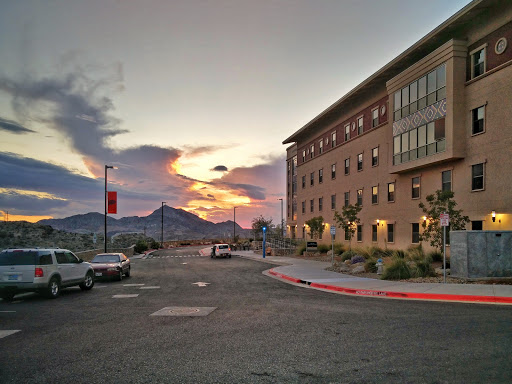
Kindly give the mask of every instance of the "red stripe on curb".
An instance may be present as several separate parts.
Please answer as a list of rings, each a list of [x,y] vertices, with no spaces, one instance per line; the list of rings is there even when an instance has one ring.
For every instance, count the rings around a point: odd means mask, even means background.
[[[291,277],[285,275],[280,273],[275,272],[272,268],[269,272],[271,274],[277,277],[287,280],[297,283],[301,283],[301,281],[302,280]]]
[[[409,299],[436,300],[448,301],[471,302],[494,303],[499,303],[512,304],[512,297],[501,297],[487,296],[465,295],[443,294],[411,293],[387,291],[382,291],[363,289],[357,289],[341,287],[316,283],[306,283],[311,287],[340,292],[347,294],[370,297],[383,297]],[[270,270],[269,273],[275,276],[297,283],[305,283],[304,281]]]

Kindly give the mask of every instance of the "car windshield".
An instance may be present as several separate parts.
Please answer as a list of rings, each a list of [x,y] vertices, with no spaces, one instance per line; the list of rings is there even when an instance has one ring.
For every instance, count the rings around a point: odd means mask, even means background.
[[[119,262],[119,256],[117,255],[98,255],[93,258],[92,263],[102,263],[115,262]]]
[[[23,251],[16,251],[8,252],[4,251],[0,253],[0,266],[21,265],[36,265],[36,260],[37,252],[33,251]]]

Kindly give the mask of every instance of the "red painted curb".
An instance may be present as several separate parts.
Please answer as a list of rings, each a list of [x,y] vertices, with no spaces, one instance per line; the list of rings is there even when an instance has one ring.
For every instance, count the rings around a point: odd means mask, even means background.
[[[512,304],[512,297],[506,297],[483,296],[471,295],[439,294],[417,293],[412,293],[388,291],[380,291],[364,289],[355,289],[315,283],[311,283],[278,273],[270,269],[269,273],[275,276],[298,283],[304,283],[311,287],[340,292],[353,295],[375,297],[383,297],[408,299],[434,300],[468,302],[493,303],[497,303]]]

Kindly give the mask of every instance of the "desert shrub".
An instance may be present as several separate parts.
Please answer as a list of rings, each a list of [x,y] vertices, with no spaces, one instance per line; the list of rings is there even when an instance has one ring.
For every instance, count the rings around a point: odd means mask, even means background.
[[[351,257],[351,264],[362,263],[364,263],[366,261],[365,257],[364,257],[360,255],[356,255]]]
[[[296,255],[301,255],[305,252],[306,248],[306,244],[305,242],[302,242],[297,246],[296,251]]]
[[[371,259],[367,259],[364,265],[365,271],[371,273],[375,273],[377,272],[377,268],[376,264],[377,260],[373,258],[369,258]]]
[[[434,262],[442,262],[443,260],[443,256],[441,252],[437,251],[433,251],[428,253],[428,257]]]
[[[431,259],[427,257],[422,260],[417,260],[414,268],[412,272],[414,277],[431,277],[436,276],[435,270],[432,266],[432,264]]]
[[[335,255],[341,255],[344,251],[344,249],[343,244],[339,243],[335,243],[334,246],[334,251]]]
[[[392,254],[392,257],[395,258],[405,260],[407,255],[405,251],[401,250],[394,250]]]
[[[412,246],[408,248],[407,253],[410,259],[415,261],[419,261],[424,260],[426,256],[421,245],[421,244],[417,246]]]
[[[411,270],[405,259],[399,256],[395,256],[392,261],[384,270],[382,277],[382,279],[387,280],[396,280],[407,279],[411,277]]]
[[[159,249],[160,247],[160,243],[153,239],[151,241],[150,248],[153,249]]]
[[[326,244],[319,244],[318,247],[318,252],[322,253],[326,253],[331,250],[331,246]]]
[[[352,250],[347,250],[341,254],[341,257],[342,261],[350,260],[352,257],[358,255]]]
[[[134,248],[134,252],[138,254],[142,254],[144,252],[148,249],[148,244],[143,240],[138,240]]]

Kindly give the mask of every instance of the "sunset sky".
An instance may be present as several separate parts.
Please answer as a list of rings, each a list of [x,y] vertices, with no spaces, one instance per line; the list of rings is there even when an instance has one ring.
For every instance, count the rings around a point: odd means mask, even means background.
[[[228,0],[89,0],[1,1],[0,27],[0,218],[8,211],[10,220],[36,221],[43,218],[60,218],[91,212],[104,212],[104,165],[115,165],[119,168],[108,172],[109,190],[118,191],[118,217],[148,215],[166,201],[169,206],[185,209],[213,222],[232,220],[234,205],[238,224],[250,228],[252,218],[261,214],[279,224],[282,212],[279,198],[285,199],[285,148],[281,142],[461,8],[470,0]]]

